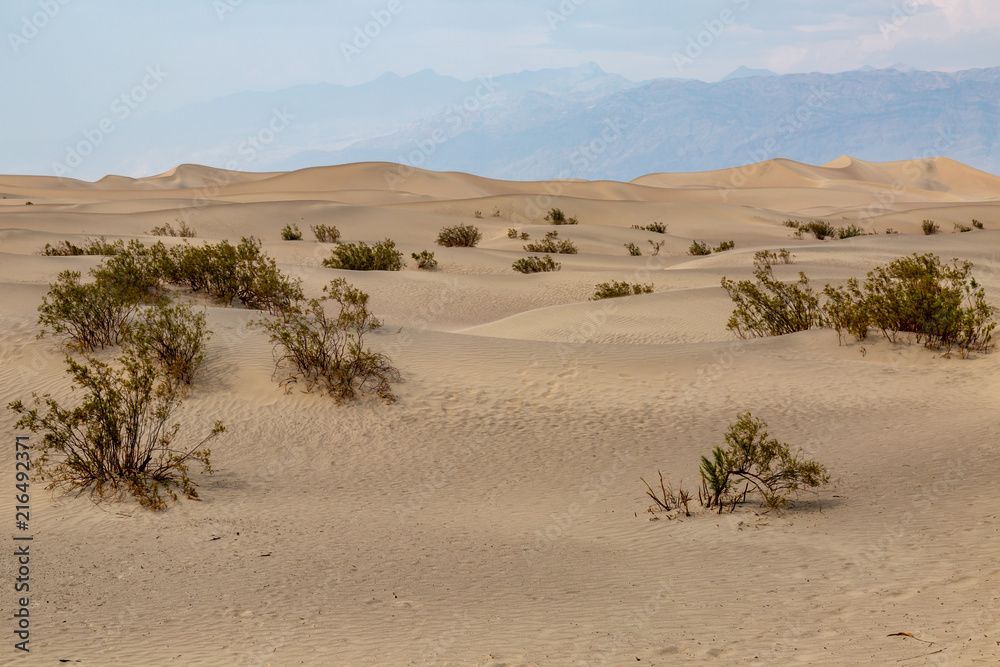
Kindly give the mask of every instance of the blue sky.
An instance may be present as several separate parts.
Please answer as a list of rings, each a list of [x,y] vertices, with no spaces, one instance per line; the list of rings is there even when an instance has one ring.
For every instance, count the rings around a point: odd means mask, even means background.
[[[100,118],[121,95],[150,80],[150,70],[162,73],[137,106],[134,113],[171,109],[245,90],[275,90],[299,84],[322,82],[358,84],[390,71],[404,75],[427,68],[463,79],[541,68],[571,66],[591,61],[634,80],[679,76],[713,81],[742,65],[784,73],[816,71],[833,72],[905,62],[920,69],[952,70],[999,65],[1000,3],[995,0],[877,0],[832,2],[815,0],[721,0],[630,3],[593,0],[367,0],[348,2],[309,0],[4,0],[0,9],[0,84],[2,88],[0,140],[31,141],[78,132],[81,118]],[[357,37],[365,29],[375,37]]]

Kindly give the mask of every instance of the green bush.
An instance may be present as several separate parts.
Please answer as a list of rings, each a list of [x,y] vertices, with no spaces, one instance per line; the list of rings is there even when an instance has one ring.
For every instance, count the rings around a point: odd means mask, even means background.
[[[630,242],[622,245],[627,249],[630,256],[642,256],[642,252],[640,248],[635,244]]]
[[[403,253],[397,250],[394,241],[387,239],[370,246],[363,242],[343,244],[338,245],[333,251],[332,256],[323,261],[323,265],[329,268],[358,271],[400,271],[404,265],[402,259]]]
[[[805,232],[812,233],[817,240],[823,240],[829,237],[834,238],[838,236],[838,229],[831,224],[824,221],[815,220],[805,224],[798,226],[799,232]]]
[[[507,237],[513,239],[517,239],[519,236],[517,229],[513,228],[509,228],[507,231]]]
[[[720,245],[713,249],[713,252],[718,253],[727,251],[735,248],[735,241],[726,241],[720,243]]]
[[[916,341],[932,349],[944,349],[949,354],[955,348],[963,358],[973,351],[986,352],[992,345],[992,332],[996,325],[993,318],[994,310],[986,303],[984,290],[971,275],[972,263],[955,261],[950,265],[943,264],[934,254],[914,255],[872,269],[862,287],[857,280],[850,280],[846,287],[834,288],[828,286],[824,291],[828,298],[825,309],[832,325],[841,333],[845,331],[859,340],[865,339],[869,327],[878,328],[889,341],[896,342],[903,333],[913,335]]]
[[[84,284],[80,282],[81,273],[72,271],[61,272],[39,305],[39,324],[50,329],[54,335],[63,336],[68,347],[81,352],[91,352],[98,348],[117,345],[121,337],[124,326],[140,304],[132,292],[94,282]],[[44,327],[38,337],[43,337],[48,332]]]
[[[589,300],[597,300],[635,295],[647,293],[652,293],[654,288],[653,284],[644,285],[639,283],[631,284],[624,282],[614,281],[610,282],[599,283],[595,287],[595,293]]]
[[[69,241],[64,240],[55,245],[46,244],[40,254],[48,256],[74,256],[95,255],[112,256],[124,251],[125,245],[121,239],[108,243],[103,236],[98,239],[85,239],[83,246],[78,246]]]
[[[553,231],[546,234],[544,239],[524,245],[524,250],[528,252],[566,254],[577,254],[578,251],[574,243],[568,239],[558,240],[558,232]]]
[[[287,389],[300,381],[307,392],[318,387],[339,401],[355,398],[359,393],[371,392],[388,401],[394,401],[395,397],[391,390],[391,383],[399,381],[401,375],[386,356],[364,347],[364,335],[381,327],[381,323],[368,310],[369,296],[339,278],[325,287],[322,299],[310,299],[306,307],[289,310],[280,318],[254,322],[267,332],[274,347],[275,374],[285,373],[279,384]],[[322,302],[330,300],[339,305],[339,312],[332,318],[326,315]]]
[[[859,236],[863,236],[868,234],[863,228],[854,224],[852,224],[847,227],[841,228],[837,228],[837,239],[845,239]]]
[[[196,237],[196,232],[184,221],[180,221],[179,230],[174,230],[170,223],[166,223],[162,226],[152,228],[149,234],[153,236],[164,236],[175,237],[192,238]]]
[[[715,447],[711,458],[701,457],[701,473],[704,493],[703,502],[709,508],[718,507],[720,512],[728,505],[735,507],[735,503],[744,501],[749,492],[759,493],[768,509],[781,509],[789,504],[791,495],[804,488],[817,487],[828,483],[830,477],[824,466],[814,461],[801,459],[799,453],[792,453],[788,445],[770,437],[765,423],[748,412],[739,416],[737,422],[731,424],[725,438],[728,448]],[[745,488],[739,489],[741,482]]]
[[[447,247],[475,247],[482,238],[482,234],[478,228],[472,225],[460,225],[456,226],[442,228],[436,241],[436,244]]]
[[[936,234],[940,231],[940,227],[930,219],[924,219],[921,226],[924,235],[931,235]]]
[[[694,256],[704,256],[712,254],[712,249],[705,243],[695,240],[688,249],[688,254]]]
[[[544,219],[554,225],[578,225],[578,220],[574,217],[567,217],[561,209],[553,207]]]
[[[786,283],[775,279],[771,264],[759,255],[754,257],[756,284],[748,280],[736,282],[723,278],[721,284],[737,306],[727,324],[727,328],[743,339],[757,337],[781,335],[823,326],[823,319],[818,299],[809,285],[807,276],[800,272],[797,283]]]
[[[197,498],[196,485],[189,475],[190,463],[201,462],[203,472],[211,474],[210,452],[204,445],[226,429],[218,421],[209,435],[193,446],[179,447],[174,443],[181,424],[170,424],[171,416],[182,400],[175,388],[158,380],[159,372],[151,358],[123,355],[116,368],[87,356],[85,365],[67,357],[68,370],[75,386],[85,391],[81,403],[72,409],[63,408],[49,395],[34,395],[34,407],[26,407],[19,399],[7,407],[21,416],[16,426],[44,435],[37,447],[42,454],[34,462],[36,473],[41,480],[50,482],[48,487],[91,492],[97,499],[121,499],[129,493],[143,506],[158,511],[167,506],[165,495],[177,499],[177,490],[189,498]]]
[[[636,225],[632,225],[632,229],[648,231],[656,233],[666,234],[667,230],[667,225],[663,224],[663,223],[655,221],[645,226]]]
[[[302,234],[297,225],[298,224],[290,225],[286,225],[281,232],[282,239],[288,241],[296,241],[302,239]]]
[[[417,268],[431,270],[437,267],[438,263],[434,257],[434,253],[425,250],[420,253],[411,253],[411,257],[417,262]]]
[[[337,227],[323,224],[311,226],[311,229],[317,240],[322,243],[335,243],[339,241],[341,234]]]
[[[561,269],[561,264],[554,261],[549,254],[542,257],[529,257],[520,259],[514,262],[512,268],[516,271],[526,274],[541,272],[557,271]]]
[[[191,385],[195,375],[203,362],[206,343],[212,332],[207,329],[205,313],[195,313],[187,304],[170,304],[163,301],[145,310],[124,330],[123,346],[133,357],[149,359],[155,363],[167,381],[179,387]]]
[[[778,252],[766,251],[759,251],[755,253],[754,258],[755,263],[766,263],[771,265],[780,264],[792,264],[795,256],[786,249],[782,248]]]
[[[91,272],[99,285],[128,294],[131,299],[143,303],[152,303],[162,298],[162,287],[164,280],[164,264],[167,252],[161,242],[148,248],[136,240],[132,240],[122,251],[107,258]]]

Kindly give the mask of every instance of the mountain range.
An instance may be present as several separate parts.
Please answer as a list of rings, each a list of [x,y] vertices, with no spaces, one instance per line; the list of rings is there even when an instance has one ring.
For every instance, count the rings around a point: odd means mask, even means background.
[[[350,87],[328,84],[304,85],[272,92],[247,92],[163,113],[150,113],[124,123],[88,156],[75,161],[71,155],[87,134],[64,138],[56,155],[21,160],[37,173],[96,179],[107,173],[141,176],[165,171],[180,163],[197,163],[245,171],[273,171],[365,161],[388,161],[440,171],[460,171],[509,180],[564,178],[629,180],[648,173],[706,171],[780,158],[821,165],[846,153],[875,163],[940,155],[1000,175],[1000,67],[947,73],[918,71],[904,66],[830,74],[816,73],[777,75],[766,70],[740,69],[719,82],[667,79],[634,82],[590,64],[573,68],[529,71],[466,82],[426,70],[403,78],[390,73],[368,83]],[[23,146],[2,144],[4,152],[23,150]]]

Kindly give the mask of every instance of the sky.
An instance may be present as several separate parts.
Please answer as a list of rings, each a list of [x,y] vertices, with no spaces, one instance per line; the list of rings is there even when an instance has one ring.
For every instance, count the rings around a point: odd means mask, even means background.
[[[359,84],[389,72],[405,75],[426,69],[463,79],[591,62],[635,81],[669,77],[717,80],[740,66],[769,69],[778,73],[843,71],[904,63],[920,69],[949,71],[1000,65],[1000,3],[995,0],[700,0],[663,0],[643,3],[588,0],[356,0],[349,2],[304,0],[6,0],[0,6],[0,90],[0,142],[30,142],[71,135],[90,119],[100,119],[124,95],[131,114],[166,111],[243,91],[269,91],[309,83]]]

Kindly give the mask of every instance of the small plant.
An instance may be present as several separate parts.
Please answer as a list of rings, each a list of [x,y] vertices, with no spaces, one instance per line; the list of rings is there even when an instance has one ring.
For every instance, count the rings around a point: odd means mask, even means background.
[[[604,299],[622,297],[648,293],[652,293],[654,288],[653,284],[644,285],[639,283],[631,284],[624,282],[615,281],[600,283],[595,286],[595,294],[589,299],[594,301]]]
[[[712,249],[705,243],[695,240],[688,249],[688,254],[694,256],[704,256],[712,254]]]
[[[666,241],[655,242],[649,239],[648,242],[653,248],[652,256],[658,256],[662,247],[665,245]]]
[[[782,224],[786,227],[794,229],[800,229],[803,223],[799,221],[794,220],[790,219],[786,219]]]
[[[418,269],[424,269],[431,270],[437,267],[438,263],[434,257],[434,253],[425,250],[418,253],[411,253],[411,257],[416,261]]]
[[[279,384],[287,390],[301,381],[307,393],[318,387],[339,401],[355,398],[360,393],[371,392],[388,401],[395,401],[390,384],[400,380],[399,372],[385,355],[372,351],[364,346],[366,334],[381,327],[381,322],[368,311],[369,296],[338,278],[325,287],[322,299],[310,299],[306,307],[293,309],[274,319],[262,319],[253,323],[267,331],[274,346],[275,374],[285,373]],[[333,301],[340,307],[336,317],[326,316],[324,301]]]
[[[311,230],[318,242],[325,243],[337,243],[341,237],[341,233],[336,226],[322,224],[317,225],[312,225]]]
[[[849,225],[849,226],[837,229],[837,239],[845,239],[860,236],[867,235],[867,232],[861,227],[854,224]]]
[[[333,251],[333,255],[323,261],[323,265],[329,268],[359,271],[400,271],[404,265],[402,259],[403,253],[396,250],[394,241],[388,239],[370,246],[364,242],[343,244],[338,245]]]
[[[546,232],[545,237],[547,239],[554,239],[558,238],[559,232],[556,230],[553,230]]]
[[[133,357],[153,360],[168,381],[179,387],[191,385],[195,375],[203,362],[205,345],[212,332],[207,329],[204,313],[194,313],[189,305],[160,303],[147,309],[132,323],[125,330],[123,337],[123,346]]]
[[[520,235],[520,240],[529,240],[529,234],[526,232],[522,232]]]
[[[720,245],[713,249],[713,252],[718,253],[727,251],[735,248],[735,241],[725,241],[720,243]]]
[[[25,205],[28,206],[33,205],[33,202],[31,201],[26,201]]]
[[[971,222],[972,226],[977,229],[982,230],[984,229],[984,224],[980,221],[974,218]]]
[[[960,224],[961,223],[954,223],[954,229],[955,233],[963,233],[972,231],[972,227]]]
[[[524,250],[528,252],[566,254],[577,254],[578,250],[572,240],[566,239],[557,239],[557,232],[555,237],[547,234],[544,239],[523,245]]]
[[[660,222],[655,221],[645,226],[636,225],[632,225],[632,229],[648,231],[662,234],[666,234],[667,230],[667,225]]]
[[[518,230],[514,228],[509,228],[507,231],[507,237],[511,239],[517,239],[519,236]]]
[[[926,235],[931,235],[936,234],[940,231],[940,227],[933,221],[928,219],[924,219],[921,225],[921,228],[925,236]]]
[[[838,236],[838,229],[828,222],[815,220],[799,226],[798,231],[803,232],[812,233],[817,240],[823,240],[829,237],[834,238]]]
[[[795,256],[786,249],[782,248],[778,252],[766,251],[759,251],[755,253],[754,258],[755,264],[768,264],[772,265],[779,264],[792,264]]]
[[[186,221],[180,221],[179,229],[175,230],[170,223],[166,223],[162,226],[154,227],[150,230],[149,234],[153,236],[164,236],[175,237],[192,238],[196,237],[196,233],[192,228],[187,225]]]
[[[211,475],[210,451],[204,446],[226,429],[218,420],[209,435],[194,445],[179,448],[175,443],[180,424],[170,424],[171,416],[182,400],[171,384],[158,382],[159,371],[151,359],[127,354],[119,358],[117,368],[87,356],[82,364],[67,357],[68,370],[75,386],[85,391],[81,403],[72,409],[63,408],[49,395],[34,395],[34,407],[27,407],[19,399],[7,407],[20,416],[17,427],[44,434],[38,447],[42,455],[34,461],[39,479],[49,482],[48,487],[91,492],[97,499],[119,500],[128,495],[135,497],[142,506],[155,510],[166,509],[166,496],[177,500],[179,492],[189,498],[197,499],[196,485],[189,475],[191,462],[200,462],[203,472]]]
[[[483,216],[482,212],[480,210],[476,210],[474,213],[474,217],[478,219],[481,219]]]
[[[578,220],[574,217],[567,217],[561,209],[553,207],[544,219],[554,225],[578,225]]]
[[[500,218],[501,216],[501,212],[499,207],[495,207],[493,213],[493,217],[496,218]]]
[[[302,239],[302,234],[297,225],[298,224],[288,225],[286,224],[281,233],[282,239],[288,241],[297,241]]]
[[[801,459],[799,454],[793,454],[788,446],[769,436],[766,424],[748,412],[739,416],[736,423],[731,424],[725,438],[728,448],[715,447],[711,458],[701,457],[701,472],[704,492],[703,503],[708,508],[718,507],[720,513],[728,505],[734,508],[737,502],[743,502],[750,491],[759,493],[768,509],[782,509],[789,504],[791,495],[804,488],[817,487],[828,483],[830,477],[824,466],[814,461]],[[742,490],[738,488],[741,482],[746,484]]]
[[[482,238],[482,233],[475,226],[469,225],[460,225],[456,226],[442,228],[436,241],[436,244],[447,247],[475,247]]]
[[[103,236],[98,239],[86,239],[81,247],[65,240],[53,245],[47,243],[40,253],[47,256],[73,256],[94,255],[111,256],[125,251],[125,243],[120,239],[108,243]]]
[[[623,245],[627,250],[630,256],[642,256],[642,252],[640,248],[636,244],[630,242]]]
[[[754,257],[756,284],[748,280],[736,282],[723,278],[721,284],[737,306],[727,324],[727,329],[733,331],[740,339],[788,334],[822,326],[824,322],[818,299],[809,285],[808,278],[800,271],[797,283],[786,283],[775,279],[771,264],[759,255]]]
[[[885,232],[883,232],[887,235],[893,235],[898,234],[898,232],[892,228],[886,228]]]
[[[561,264],[554,261],[550,255],[545,255],[542,257],[530,257],[519,259],[513,263],[512,268],[516,271],[526,274],[544,272],[559,271],[561,268]]]

